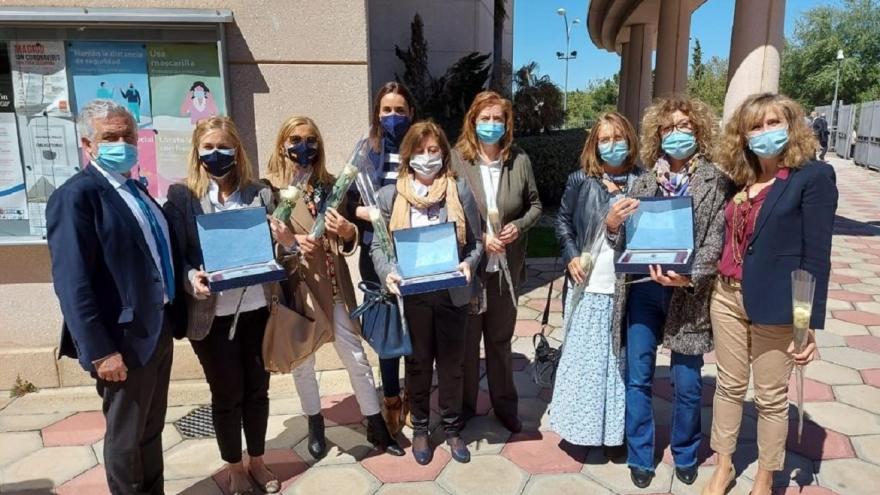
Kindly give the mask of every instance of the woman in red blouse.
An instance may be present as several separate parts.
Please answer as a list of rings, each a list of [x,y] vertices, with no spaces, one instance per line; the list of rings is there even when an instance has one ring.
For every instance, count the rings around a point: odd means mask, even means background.
[[[749,97],[736,111],[726,126],[717,155],[718,161],[740,189],[725,208],[725,237],[717,282],[710,309],[718,368],[717,384],[713,407],[711,446],[719,455],[716,470],[702,495],[723,494],[735,475],[732,462],[741,423],[743,405],[751,372],[753,376],[758,422],[759,465],[751,494],[767,495],[771,493],[773,472],[783,468],[788,427],[787,385],[794,364],[805,365],[817,356],[813,329],[823,328],[828,284],[833,221],[838,199],[834,171],[829,164],[813,160],[816,141],[806,124],[801,106],[785,96],[766,93]],[[791,295],[791,271],[804,268],[817,279],[808,343],[802,352],[794,352]]]

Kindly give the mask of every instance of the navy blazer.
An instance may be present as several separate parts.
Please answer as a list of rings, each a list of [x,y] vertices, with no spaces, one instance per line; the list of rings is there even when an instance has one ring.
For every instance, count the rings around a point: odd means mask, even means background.
[[[51,256],[54,287],[61,306],[64,321],[59,354],[77,359],[85,370],[95,372],[93,361],[119,351],[128,369],[143,367],[152,357],[163,328],[164,304],[164,289],[159,271],[155,265],[139,225],[124,200],[100,172],[90,165],[68,180],[51,195],[46,208],[48,244]],[[181,328],[185,330],[186,310],[181,297],[176,297],[172,309],[172,330],[179,338]],[[181,263],[173,231],[169,226],[169,241],[175,266],[176,295],[183,295]]]
[[[787,179],[777,178],[766,198],[757,219],[755,230],[748,246],[743,266],[743,294],[746,313],[753,323],[768,325],[792,325],[791,272],[799,267],[809,272],[817,279],[810,327],[824,329],[827,295],[831,264],[831,251],[834,219],[838,201],[838,194],[834,169],[825,162],[810,161],[798,169],[792,169]]]

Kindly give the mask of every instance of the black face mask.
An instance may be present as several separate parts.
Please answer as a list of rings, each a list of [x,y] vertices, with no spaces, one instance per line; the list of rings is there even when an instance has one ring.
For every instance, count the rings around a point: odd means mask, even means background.
[[[305,141],[301,141],[300,143],[286,147],[286,150],[290,159],[302,167],[307,167],[313,164],[318,155],[317,143],[311,144]]]
[[[232,169],[235,164],[236,159],[233,149],[226,150],[216,149],[211,152],[202,154],[200,152],[200,160],[206,167],[209,174],[215,177],[223,177]]]

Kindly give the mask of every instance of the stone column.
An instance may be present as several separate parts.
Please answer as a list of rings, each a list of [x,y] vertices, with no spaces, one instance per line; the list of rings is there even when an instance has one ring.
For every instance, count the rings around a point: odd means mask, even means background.
[[[621,63],[619,75],[619,82],[617,106],[618,112],[625,113],[626,109],[625,103],[626,101],[626,85],[629,78],[628,68],[629,52],[630,43],[623,43],[621,46],[620,58],[621,56]]]
[[[683,0],[663,0],[660,5],[654,89],[654,96],[665,96],[675,93],[683,93],[687,92],[688,64],[689,59],[688,55],[691,15],[689,3]]]
[[[784,39],[784,20],[785,0],[736,0],[729,61],[727,92],[724,107],[724,121],[728,120],[738,105],[749,95],[761,92],[777,92],[779,88],[779,79],[781,64],[781,55]]]
[[[625,114],[635,128],[639,129],[641,116],[645,108],[650,104],[652,75],[651,71],[652,57],[652,50],[649,30],[649,26],[645,24],[630,25],[629,57],[627,61],[627,72]]]

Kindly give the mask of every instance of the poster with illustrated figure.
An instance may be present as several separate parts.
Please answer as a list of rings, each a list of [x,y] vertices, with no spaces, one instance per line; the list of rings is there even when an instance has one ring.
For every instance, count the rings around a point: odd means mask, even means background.
[[[159,197],[164,198],[168,185],[177,182],[186,176],[186,169],[191,143],[191,134],[197,122],[203,118],[226,115],[225,92],[222,84],[218,54],[216,45],[202,44],[156,44],[147,44],[149,81],[153,97],[152,104],[153,126],[156,130],[156,148]]]
[[[8,54],[11,66],[12,83],[16,113],[30,116],[43,115],[67,117],[72,116],[69,101],[64,42],[60,41],[11,41],[8,45]]]
[[[94,99],[109,99],[128,109],[135,119],[140,129],[149,128],[153,125],[149,81],[147,74],[147,47],[142,43],[106,42],[68,42],[66,55],[73,88],[73,108],[76,113]]]
[[[7,45],[0,41],[0,235],[18,235],[28,233],[27,210],[27,202],[15,114],[14,109],[14,100],[12,88],[11,67],[7,53]]]

